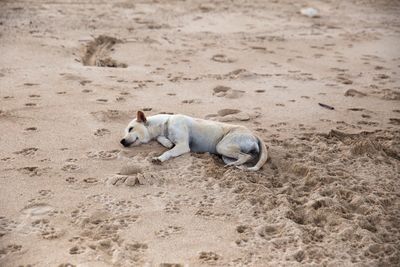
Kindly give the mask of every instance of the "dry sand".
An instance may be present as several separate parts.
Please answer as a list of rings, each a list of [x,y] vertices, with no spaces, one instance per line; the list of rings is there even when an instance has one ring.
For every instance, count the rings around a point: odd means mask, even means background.
[[[225,1],[0,1],[0,266],[297,266],[400,266],[400,184],[399,179],[400,125],[400,2],[391,1]],[[245,125],[262,137],[268,145],[271,158],[261,171],[252,173],[224,167],[219,158],[208,154],[188,154],[159,165],[151,165],[149,159],[165,150],[155,143],[140,147],[124,149],[119,144],[123,129],[138,109],[146,109],[148,115],[164,112],[184,114]],[[300,14],[299,9],[311,6],[319,11],[317,17],[311,18]],[[329,109],[317,103],[334,107]]]

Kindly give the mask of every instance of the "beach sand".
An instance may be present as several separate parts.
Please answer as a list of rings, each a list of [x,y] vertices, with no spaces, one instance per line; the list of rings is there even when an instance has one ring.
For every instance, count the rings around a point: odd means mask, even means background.
[[[400,3],[396,1],[248,1],[244,0],[230,1],[2,1],[0,7],[0,266],[281,266],[400,266],[400,49]],[[166,150],[155,142],[138,147],[124,148],[119,144],[126,126],[138,110],[144,110],[148,116],[160,113],[174,113],[243,125],[251,129],[267,143],[270,159],[259,172],[248,172],[226,167],[216,155],[190,153],[154,166],[149,160]],[[309,6],[318,11],[314,18],[301,14],[300,10]]]

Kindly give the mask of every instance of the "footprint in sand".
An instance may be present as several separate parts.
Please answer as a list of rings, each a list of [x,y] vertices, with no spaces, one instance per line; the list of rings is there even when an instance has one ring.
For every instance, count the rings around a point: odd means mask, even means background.
[[[107,135],[111,133],[111,131],[105,128],[99,128],[101,129],[97,129],[94,133],[95,136],[101,136],[99,137]]]
[[[21,251],[22,247],[22,245],[12,244],[10,244],[1,248],[0,249],[0,259],[4,258],[8,256]]]
[[[279,234],[279,227],[275,225],[272,225],[268,224],[270,225],[265,225],[260,228],[259,228],[257,232],[259,236],[263,238],[268,240],[274,237],[278,234]]]
[[[40,84],[34,83],[28,83],[30,82],[22,84],[25,86],[35,86]]]
[[[148,245],[146,243],[134,242],[132,243],[130,243],[125,245],[126,249],[133,251],[139,252],[143,252],[147,250],[148,249]]]
[[[81,168],[78,165],[74,164],[67,164],[65,165],[60,169],[66,172],[75,172],[79,170]]]
[[[341,74],[337,76],[336,79],[338,82],[343,84],[348,85],[353,84],[353,81],[343,75],[342,76]]]
[[[64,235],[64,231],[61,230],[54,227],[48,219],[40,218],[42,219],[37,219],[32,222],[31,226],[33,230],[32,232],[38,232],[39,236],[40,236],[44,239],[50,240],[59,238]]]
[[[71,73],[60,73],[59,75],[63,77],[65,80],[72,81],[79,81],[84,80],[84,77]]]
[[[116,251],[120,251],[121,253],[125,253],[125,251],[141,253],[147,249],[147,245],[142,243],[135,242],[126,244],[124,239],[120,235],[121,230],[125,229],[138,220],[139,216],[131,214],[137,208],[131,206],[133,205],[131,201],[123,200],[118,200],[111,196],[102,194],[89,196],[87,202],[79,204],[77,208],[71,212],[71,222],[74,227],[78,228],[79,232],[85,233],[74,237],[69,240],[76,245],[70,250],[70,254],[83,253],[86,247],[92,248],[92,252],[100,256],[102,253],[111,254]]]
[[[376,74],[374,78],[373,76],[373,80],[385,80],[390,78],[390,76],[386,74],[377,74],[377,76]]]
[[[73,255],[80,254],[84,253],[86,249],[86,247],[82,246],[75,246],[71,248],[70,247],[69,254]]]
[[[176,201],[168,201],[164,208],[164,211],[167,213],[172,214],[176,213],[176,214],[180,213],[180,201],[178,200],[174,200]]]
[[[191,99],[189,100],[183,100],[182,103],[185,104],[198,104],[202,102],[200,99]]]
[[[119,110],[106,110],[108,111],[103,111],[91,112],[91,116],[92,114],[98,121],[103,122],[122,121],[126,121],[130,119],[131,117],[128,112],[124,112]]]
[[[32,132],[37,131],[37,127],[28,127],[24,129],[26,132]]]
[[[376,94],[381,97],[381,99],[385,100],[396,101],[400,100],[400,92],[395,91],[390,89],[383,89],[381,90],[377,90],[372,93],[375,94]]]
[[[213,90],[214,93],[212,94],[218,97],[223,97],[227,98],[232,99],[240,98],[245,92],[240,90],[234,90],[229,87],[225,86],[216,86]]]
[[[250,46],[251,49],[261,52],[271,54],[275,54],[275,52],[271,50],[269,50],[265,47],[261,46]]]
[[[378,122],[362,121],[358,121],[357,124],[360,125],[364,125],[376,127],[380,124]]]
[[[221,257],[221,256],[214,252],[204,252],[204,251],[199,253],[199,257],[200,261],[205,262],[203,263],[215,264],[215,262],[222,258]]]
[[[155,232],[155,235],[160,238],[167,238],[171,236],[172,235],[176,235],[182,233],[184,228],[179,226],[171,226],[171,225],[165,228]]]
[[[81,84],[79,85],[85,86],[87,84],[92,83],[92,81],[88,80],[83,80],[79,82]]]
[[[84,183],[89,184],[94,184],[98,183],[98,179],[96,178],[90,177],[88,178],[84,178],[83,181]]]
[[[19,151],[14,152],[14,154],[26,156],[31,156],[35,155],[38,150],[38,148],[27,148],[23,149]]]
[[[243,121],[248,121],[252,119],[254,119],[260,116],[262,114],[258,111],[248,112],[244,112],[240,110],[236,109],[222,109],[218,111],[217,110],[217,114],[209,114],[204,117],[207,119],[212,119],[217,120],[222,122]]]
[[[27,167],[23,167],[18,169],[19,171],[32,177],[33,176],[41,176],[43,173],[44,171],[45,170],[36,166],[29,166]]]
[[[389,118],[389,124],[396,125],[400,125],[400,119],[398,118]]]
[[[286,122],[280,122],[278,123],[269,125],[271,126],[269,127],[275,127],[273,128],[284,126],[288,125],[287,124]]]
[[[76,183],[77,181],[78,180],[74,177],[69,177],[65,179],[66,182],[70,184]]]
[[[220,86],[216,86],[213,90],[214,92],[213,94],[219,97],[224,96],[225,96],[226,92],[227,92],[232,89],[231,88],[226,86],[224,86],[218,85]]]
[[[275,85],[272,87],[279,89],[285,89],[288,87],[286,86],[279,85]]]
[[[232,90],[226,93],[225,98],[232,99],[236,99],[242,97],[242,96],[245,92],[246,91],[238,90]]]
[[[143,265],[138,262],[142,262],[144,256],[148,249],[148,245],[145,243],[138,242],[134,241],[136,242],[132,242],[124,244],[115,249],[119,252],[121,258],[128,258],[132,259],[128,262],[130,262],[129,266],[139,266]]]
[[[349,111],[353,111],[357,112],[359,111],[363,111],[366,109],[362,108],[348,108]]]
[[[110,160],[115,159],[117,158],[120,151],[121,150],[111,150],[109,151],[88,152],[87,155],[90,158],[105,160]]]
[[[35,94],[30,94],[29,97],[32,98],[39,98],[42,96]]]
[[[350,89],[346,91],[344,95],[346,96],[355,97],[363,97],[368,95],[364,93],[354,89]]]
[[[29,107],[33,107],[38,105],[36,103],[32,103],[28,102],[29,103],[25,103],[25,106]]]
[[[241,110],[235,109],[222,109],[218,111],[217,110],[217,114],[222,117],[233,114],[236,114],[241,112]]]
[[[213,55],[211,59],[212,60],[216,62],[223,63],[232,63],[238,61],[235,58],[229,57],[223,54],[215,54],[217,55]]]
[[[251,228],[249,226],[245,225],[240,225],[236,227],[236,231],[240,234],[241,234],[245,233],[250,232]]]
[[[3,117],[8,117],[12,116],[8,111],[0,110],[0,118]]]
[[[243,247],[246,246],[254,235],[254,233],[250,226],[244,225],[240,225],[236,227],[236,230],[239,235],[239,237],[235,242],[239,247]]]
[[[38,191],[38,192],[40,196],[40,198],[44,199],[45,198],[51,198],[54,194],[51,190],[43,189],[41,190]]]
[[[0,238],[13,231],[17,228],[18,224],[18,223],[14,221],[3,216],[0,216]]]

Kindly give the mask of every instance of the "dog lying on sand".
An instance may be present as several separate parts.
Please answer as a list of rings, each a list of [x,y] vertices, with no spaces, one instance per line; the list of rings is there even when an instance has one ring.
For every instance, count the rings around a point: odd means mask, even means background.
[[[214,121],[199,119],[179,114],[175,115],[162,114],[151,116],[147,118],[142,111],[137,111],[137,118],[130,122],[125,130],[125,136],[120,142],[124,147],[137,146],[148,142],[155,139],[162,145],[170,149],[159,156],[153,158],[153,162],[160,163],[188,152],[206,152],[221,155],[226,166],[235,166],[241,169],[256,171],[260,169],[265,163],[268,157],[267,149],[263,141],[244,126],[233,125]],[[250,167],[242,165],[254,161],[257,160],[254,166]]]

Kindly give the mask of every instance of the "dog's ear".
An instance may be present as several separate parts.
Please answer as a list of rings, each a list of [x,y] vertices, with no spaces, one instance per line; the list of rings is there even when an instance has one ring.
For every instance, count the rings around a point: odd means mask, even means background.
[[[141,123],[145,123],[147,122],[147,118],[146,118],[144,113],[142,111],[138,111],[137,114],[137,122]]]

